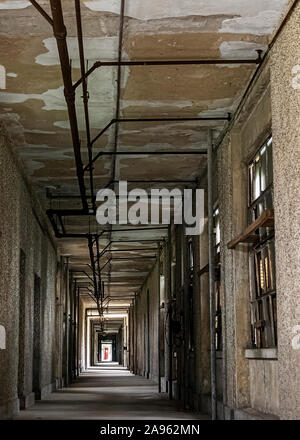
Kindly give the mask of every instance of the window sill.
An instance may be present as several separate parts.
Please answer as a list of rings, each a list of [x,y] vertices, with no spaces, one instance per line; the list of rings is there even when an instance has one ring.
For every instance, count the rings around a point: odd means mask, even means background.
[[[274,209],[266,209],[254,222],[245,229],[245,231],[240,234],[235,238],[228,243],[227,246],[228,249],[235,249],[239,243],[254,243],[258,241],[259,237],[255,233],[256,230],[263,227],[274,227]]]
[[[260,349],[246,349],[245,351],[245,355],[247,359],[254,359],[277,360],[278,356],[278,352],[277,348],[264,348]]]

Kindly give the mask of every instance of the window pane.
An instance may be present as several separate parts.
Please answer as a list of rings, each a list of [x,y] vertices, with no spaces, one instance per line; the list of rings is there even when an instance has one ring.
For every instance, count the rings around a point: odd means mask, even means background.
[[[259,160],[259,156],[258,156],[255,161],[254,178],[254,195],[253,199],[256,200],[260,195],[260,173]]]
[[[261,185],[260,189],[262,193],[266,188],[266,180],[267,162],[267,158],[266,147],[263,147],[262,151],[261,149],[260,167]]]

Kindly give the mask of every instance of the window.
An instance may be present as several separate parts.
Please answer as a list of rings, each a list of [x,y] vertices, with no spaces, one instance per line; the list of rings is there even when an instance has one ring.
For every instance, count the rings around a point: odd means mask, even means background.
[[[251,319],[251,339],[253,348],[268,348],[277,346],[277,323],[276,300],[275,269],[275,252],[274,231],[274,227],[263,227],[256,230],[257,240],[250,250],[249,257],[250,291]],[[254,221],[267,209],[273,209],[273,183],[272,160],[272,138],[270,137],[263,145],[249,165],[249,193],[248,216],[248,223],[250,224]]]
[[[221,283],[221,279],[220,272],[221,274],[220,265],[220,219],[219,208],[216,208],[213,214],[214,230],[214,249],[215,271],[215,279],[214,283],[215,299],[215,342],[216,350],[222,350],[222,306]]]
[[[272,139],[271,136],[261,148],[249,165],[249,205],[248,218],[249,224],[256,220],[263,212],[266,208],[273,208],[273,182],[272,159]]]

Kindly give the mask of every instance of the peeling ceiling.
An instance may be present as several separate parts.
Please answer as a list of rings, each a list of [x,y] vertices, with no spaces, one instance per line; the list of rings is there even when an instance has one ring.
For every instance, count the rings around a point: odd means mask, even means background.
[[[45,194],[48,186],[53,193],[79,195],[76,171],[57,48],[51,27],[28,1],[0,0],[0,63],[6,70],[6,88],[0,90],[0,116],[15,139],[15,150],[23,161],[27,175],[45,207],[49,206]],[[150,0],[126,0],[122,60],[133,60],[256,59],[258,49],[266,50],[272,34],[289,5],[289,0]],[[120,114],[122,118],[220,117],[235,110],[255,68],[254,64],[219,65],[149,66],[122,67]],[[155,122],[123,123],[119,125],[118,149],[126,151],[187,151],[205,148],[208,128],[212,128],[214,137],[218,137],[226,122],[185,121],[181,122]],[[87,67],[91,67],[95,61],[117,60],[118,54],[120,0],[81,1],[85,56]],[[138,156],[118,156],[116,160],[117,179],[195,179],[205,167],[204,156],[156,156],[145,154]],[[88,78],[91,133],[94,138],[115,116],[117,89],[117,67],[105,67],[94,71]],[[128,261],[119,259],[107,265],[109,269],[104,277],[111,295],[132,294],[137,291],[153,264],[153,258]],[[80,71],[74,0],[63,0],[63,8],[74,82],[80,78]],[[75,269],[80,270],[90,261],[85,240],[63,240],[58,243],[62,253],[71,255]],[[106,155],[97,161],[94,172],[96,190],[106,185],[111,177],[112,157]],[[78,88],[76,101],[83,159],[87,163],[85,124],[81,92]],[[94,146],[94,152],[113,150],[114,128],[110,127]],[[75,208],[79,205],[80,199],[62,199],[51,201],[56,206]],[[86,219],[72,218],[68,225],[71,231],[86,230]],[[152,250],[138,253],[133,251],[120,253],[121,257],[156,255]],[[49,0],[40,0],[39,4],[50,14]],[[148,238],[150,231],[139,235],[137,239]],[[123,244],[116,244],[116,249],[125,249]],[[103,248],[107,242],[104,237],[100,243]],[[130,246],[141,247],[141,241]],[[155,242],[146,246],[157,248]]]

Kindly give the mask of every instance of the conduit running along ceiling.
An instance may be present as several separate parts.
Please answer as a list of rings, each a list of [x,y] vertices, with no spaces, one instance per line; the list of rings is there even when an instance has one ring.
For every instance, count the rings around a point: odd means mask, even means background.
[[[15,151],[22,160],[29,179],[45,207],[72,209],[81,208],[71,137],[56,41],[51,27],[29,1],[0,0],[0,64],[6,69],[6,88],[0,91],[0,117],[14,138]],[[178,0],[125,1],[122,60],[256,59],[258,49],[265,50],[288,5],[289,0],[191,0],[183,2]],[[255,63],[215,65],[127,66],[121,68],[120,118],[169,118],[220,117],[234,112],[256,67]],[[197,178],[205,168],[206,160],[203,155],[148,155],[148,151],[186,151],[201,150],[207,146],[207,129],[212,127],[215,140],[226,125],[225,121],[184,121],[180,122],[157,122],[121,123],[118,127],[118,151],[146,152],[142,155],[117,156],[115,162],[115,180],[178,180],[189,181]],[[153,264],[157,243],[137,241],[125,243],[113,243],[114,259],[109,263],[110,253],[102,255],[101,266],[108,265],[103,271],[106,293],[114,299],[109,304],[124,306],[130,303],[130,298],[139,289]],[[97,61],[116,61],[118,57],[120,14],[120,0],[92,0],[80,2],[86,67],[90,68]],[[117,66],[98,68],[88,78],[89,108],[92,139],[115,117],[117,97]],[[74,82],[81,77],[74,0],[63,0],[63,13],[68,35],[67,40]],[[69,254],[73,270],[90,272],[88,247],[85,239],[59,239],[59,248],[63,254]],[[97,161],[94,168],[94,185],[96,191],[109,183],[112,173],[113,156],[105,155]],[[89,229],[96,230],[95,220],[84,215],[64,218],[65,226],[70,233],[87,233]],[[167,232],[163,230],[112,233],[112,240],[159,240]],[[76,94],[76,104],[84,165],[88,163],[82,91],[80,86]],[[100,151],[113,151],[115,128],[113,124],[94,145],[94,154]],[[151,188],[150,182],[131,183],[130,187]],[[39,4],[50,14],[49,0],[40,0]],[[99,243],[101,251],[107,244],[107,236],[102,236]],[[90,282],[84,273],[76,272],[79,280]],[[54,197],[51,201],[46,197],[46,187]],[[84,181],[89,194],[88,172]],[[93,302],[88,295],[85,300],[93,306]],[[154,186],[179,186],[171,183]],[[135,251],[144,247],[151,250]],[[125,252],[115,252],[131,248]]]

